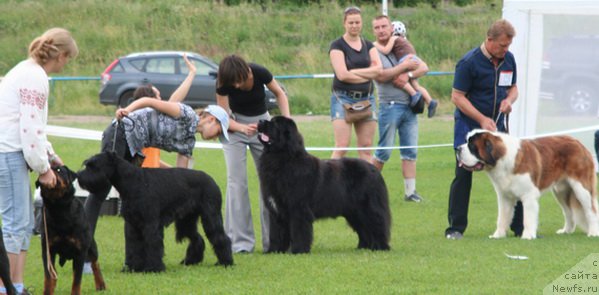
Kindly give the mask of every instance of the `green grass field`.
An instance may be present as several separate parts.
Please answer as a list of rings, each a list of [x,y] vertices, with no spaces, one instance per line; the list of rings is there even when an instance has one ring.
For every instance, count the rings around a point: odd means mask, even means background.
[[[482,172],[475,175],[469,216],[470,224],[463,240],[455,241],[446,240],[443,235],[447,222],[448,189],[453,176],[454,161],[452,149],[448,147],[419,149],[417,189],[426,200],[419,204],[404,202],[399,153],[394,151],[391,162],[387,164],[383,173],[389,189],[393,220],[390,252],[374,252],[356,249],[357,237],[341,218],[320,220],[314,224],[314,240],[312,252],[304,255],[276,254],[263,255],[259,244],[253,254],[235,254],[235,266],[228,268],[213,266],[217,259],[208,247],[204,262],[195,266],[183,266],[178,263],[184,255],[186,244],[174,244],[173,226],[169,227],[165,235],[165,254],[166,272],[157,274],[132,274],[120,272],[124,259],[123,220],[117,216],[102,217],[99,221],[96,236],[100,252],[100,261],[108,289],[103,294],[404,294],[538,294],[550,283],[588,255],[597,251],[597,239],[588,238],[579,230],[568,236],[559,236],[554,233],[563,223],[561,211],[551,195],[547,194],[541,198],[539,232],[542,238],[532,241],[525,241],[512,237],[501,240],[492,240],[487,237],[494,231],[497,207],[495,193],[486,175]],[[67,165],[78,170],[82,161],[99,150],[99,142],[56,138],[49,138]],[[424,118],[420,116],[420,145],[446,144],[451,142],[453,124],[449,117]],[[318,147],[332,146],[332,127],[326,117],[297,118],[307,146]],[[204,170],[215,178],[224,194],[226,178],[224,159],[221,149],[195,150],[195,168]],[[34,237],[27,263],[26,285],[34,288],[36,294],[42,294],[43,276],[39,237]],[[254,228],[258,230],[256,238],[260,240],[257,199],[258,181],[252,165],[250,171],[250,190],[253,204]],[[70,262],[63,267],[57,267],[59,278],[57,294],[69,293],[72,278]],[[110,119],[86,122],[50,121],[57,124],[101,130]],[[94,292],[92,275],[84,275],[83,291],[86,295]],[[504,253],[528,256],[528,260],[509,260]],[[330,152],[314,152],[317,157],[329,158]],[[168,154],[164,157],[172,163],[175,156]]]

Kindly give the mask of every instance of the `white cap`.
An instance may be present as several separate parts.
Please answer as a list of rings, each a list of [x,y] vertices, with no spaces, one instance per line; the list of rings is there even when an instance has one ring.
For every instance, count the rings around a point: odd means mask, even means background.
[[[228,134],[229,120],[229,116],[227,112],[221,107],[217,105],[208,105],[204,110],[204,112],[206,112],[212,115],[220,122],[222,131],[220,137],[221,142],[227,143],[229,140]]]

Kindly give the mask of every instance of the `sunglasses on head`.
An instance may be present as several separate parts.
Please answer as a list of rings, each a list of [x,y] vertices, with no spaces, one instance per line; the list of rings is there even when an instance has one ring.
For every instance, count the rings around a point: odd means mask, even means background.
[[[352,6],[350,7],[349,7],[344,10],[344,14],[352,13],[355,12],[360,13],[361,11],[358,7]]]

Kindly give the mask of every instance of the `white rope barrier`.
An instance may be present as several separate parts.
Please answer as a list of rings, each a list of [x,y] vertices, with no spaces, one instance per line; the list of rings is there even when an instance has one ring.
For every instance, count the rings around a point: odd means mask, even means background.
[[[48,125],[46,129],[47,134],[53,136],[68,138],[100,141],[102,136],[102,132],[94,130]],[[327,147],[306,147],[306,150],[311,151],[338,151],[342,150],[347,151],[372,150],[383,149],[381,150],[415,148],[419,149],[436,148],[453,147],[453,143],[448,143],[444,144],[435,144],[427,145],[407,146],[401,147],[397,146],[387,147],[347,147],[343,148]],[[524,139],[531,139],[550,136],[572,134],[599,130],[599,125],[596,125],[585,127],[535,135],[522,137]],[[197,141],[194,148],[222,149],[222,144],[209,142]]]

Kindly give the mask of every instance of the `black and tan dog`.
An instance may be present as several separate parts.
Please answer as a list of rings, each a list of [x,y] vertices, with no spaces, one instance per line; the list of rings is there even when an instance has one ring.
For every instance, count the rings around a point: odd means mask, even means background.
[[[54,294],[57,280],[54,271],[55,257],[59,255],[59,263],[62,267],[67,260],[73,260],[73,280],[71,294],[81,294],[81,282],[84,263],[87,256],[91,261],[96,290],[105,290],[105,284],[99,267],[97,246],[91,234],[84,211],[82,203],[75,196],[75,190],[73,183],[77,175],[66,166],[53,168],[57,178],[55,187],[49,188],[37,183],[41,189],[41,195],[44,203],[42,229],[41,233],[42,255],[45,276],[44,285],[44,294]],[[48,254],[50,259],[48,262]]]
[[[17,293],[13,286],[10,276],[10,270],[9,263],[5,246],[3,240],[2,235],[2,231],[0,228],[0,278],[7,291],[6,295],[12,295]]]
[[[104,152],[90,158],[84,162],[84,169],[78,172],[78,179],[81,187],[93,193],[105,189],[111,185],[119,192],[122,204],[121,214],[125,220],[125,251],[127,267],[133,272],[156,272],[166,270],[162,259],[164,254],[163,229],[174,221],[177,243],[186,238],[190,241],[185,256],[181,263],[187,265],[199,264],[204,258],[205,243],[196,226],[200,217],[205,233],[212,246],[220,265],[228,266],[233,264],[231,243],[224,231],[221,212],[222,200],[220,189],[212,177],[201,171],[178,168],[163,169],[141,168],[130,163],[111,152]]]

